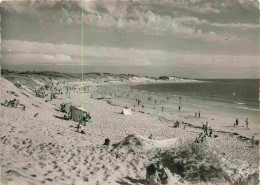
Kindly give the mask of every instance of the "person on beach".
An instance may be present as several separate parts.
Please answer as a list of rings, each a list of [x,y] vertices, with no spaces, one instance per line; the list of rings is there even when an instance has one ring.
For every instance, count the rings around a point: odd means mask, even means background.
[[[209,126],[208,122],[206,122],[205,129],[205,134],[208,135],[208,130]]]
[[[209,137],[213,137],[213,133],[212,128],[209,128]]]
[[[179,106],[178,108],[180,112],[181,108],[181,107]]]
[[[81,120],[79,120],[79,122],[76,128],[77,129],[76,132],[80,132],[79,131],[81,128]]]
[[[176,121],[173,127],[175,128],[179,128],[180,123],[178,122],[180,121]]]
[[[159,177],[160,180],[162,184],[167,184],[168,182],[168,177],[166,173],[162,162],[160,161],[155,165],[157,165],[157,169]]]
[[[200,133],[198,137],[196,137],[195,141],[196,143],[200,143],[205,142],[203,141],[207,138],[206,137],[205,133]]]
[[[247,129],[248,127],[249,122],[248,118],[246,118],[245,122],[246,124]]]
[[[200,141],[199,142],[199,137],[196,137],[195,139],[195,143],[199,143]]]
[[[160,183],[160,179],[158,173],[154,164],[149,165],[146,169],[146,178],[147,182],[149,185],[153,185],[158,184],[159,181]]]
[[[106,137],[104,144],[102,145],[108,146],[110,144],[110,140],[107,138]]]
[[[86,126],[86,123],[87,117],[86,113],[83,113],[82,124],[84,126]]]
[[[254,140],[254,136],[252,136],[252,139],[251,137],[250,141],[252,145],[252,147],[254,147],[255,141]]]
[[[144,104],[142,104],[142,108],[144,108]]]
[[[235,122],[236,124],[237,127],[239,122],[238,119],[238,117]]]
[[[199,110],[198,115],[199,119],[201,115],[200,111]]]
[[[10,103],[6,100],[5,99],[4,105],[7,106],[8,106],[8,103]]]

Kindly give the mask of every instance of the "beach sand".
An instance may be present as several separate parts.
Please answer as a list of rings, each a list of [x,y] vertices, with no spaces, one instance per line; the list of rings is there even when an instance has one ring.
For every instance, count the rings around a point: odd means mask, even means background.
[[[98,91],[102,93],[110,92],[121,94],[125,94],[118,98],[113,98],[110,103],[121,106],[127,106],[131,108],[136,111],[140,111],[168,119],[170,121],[182,121],[193,125],[202,127],[202,124],[208,122],[210,127],[217,131],[219,130],[234,133],[236,132],[242,135],[251,138],[254,134],[254,136],[258,135],[258,132],[260,120],[260,108],[251,109],[243,109],[239,108],[239,106],[221,102],[211,101],[204,101],[200,99],[196,99],[185,96],[181,96],[181,102],[179,99],[180,95],[173,95],[169,96],[162,94],[155,93],[151,93],[134,89],[132,93],[128,93],[132,96],[127,97],[125,92],[130,92],[130,88],[126,86],[117,86],[105,85]],[[234,124],[237,117],[239,120],[239,126],[234,128]],[[250,121],[249,126],[249,130],[246,126],[245,121],[248,117]],[[199,110],[201,114],[200,118],[195,117],[195,112],[199,113]],[[99,93],[94,92],[92,96],[101,97]],[[139,107],[135,99],[138,98],[141,102]],[[112,97],[107,93],[106,99]],[[148,101],[148,97],[152,97],[152,100]],[[144,104],[145,108],[142,108],[141,104]],[[178,110],[179,105],[181,107],[181,111]],[[129,87],[136,84],[130,84]],[[162,107],[164,107],[164,111],[162,111]],[[156,103],[154,102],[156,99]]]
[[[58,99],[47,102],[40,98],[35,97],[29,89],[19,89],[5,78],[1,78],[1,102],[15,98],[19,99],[22,104],[26,105],[26,110],[1,106],[1,184],[8,184],[108,184],[144,184],[146,168],[158,149],[163,150],[178,147],[178,143],[174,138],[181,142],[195,139],[202,130],[196,127],[207,121],[214,130],[214,134],[219,136],[215,138],[207,138],[206,142],[209,150],[214,151],[221,156],[224,164],[228,164],[230,170],[230,176],[235,175],[241,166],[249,170],[251,174],[258,173],[258,147],[251,148],[250,141],[242,141],[238,136],[250,137],[257,134],[259,128],[254,124],[250,124],[249,130],[241,126],[237,128],[232,127],[235,118],[237,117],[242,120],[247,116],[245,112],[229,112],[229,107],[225,110],[217,106],[213,108],[211,104],[200,104],[183,101],[183,108],[179,113],[178,109],[178,99],[171,99],[167,102],[166,97],[161,97],[165,102],[160,103],[159,97],[156,105],[146,102],[148,96],[147,92],[133,91],[128,98],[122,92],[129,90],[128,85],[120,82],[117,86],[99,83],[88,83],[90,92],[84,93],[72,92],[70,98],[74,105],[82,106],[90,113],[92,120],[83,128],[85,135],[75,131],[77,122],[63,119],[64,113],[59,111],[60,105],[67,97],[61,94]],[[171,184],[181,184],[186,182],[181,180],[180,176],[173,174]],[[141,98],[146,108],[134,107],[135,97]],[[125,105],[133,109],[132,115],[126,116],[121,113]],[[187,123],[186,129],[182,123],[180,128],[172,128],[175,120]],[[107,137],[113,144],[120,143],[115,147],[102,145]],[[201,110],[202,118],[194,118],[194,110]],[[121,94],[121,98],[110,97],[109,92]],[[17,93],[17,98],[6,91],[13,91]],[[147,139],[150,134],[154,136],[155,140]],[[100,92],[108,92],[104,99]],[[250,119],[253,123],[254,115],[251,115]],[[163,104],[165,111],[160,111]],[[141,141],[141,146],[135,141]],[[236,131],[239,135],[231,134]],[[219,130],[231,133],[218,132]],[[77,83],[79,89],[81,84]]]

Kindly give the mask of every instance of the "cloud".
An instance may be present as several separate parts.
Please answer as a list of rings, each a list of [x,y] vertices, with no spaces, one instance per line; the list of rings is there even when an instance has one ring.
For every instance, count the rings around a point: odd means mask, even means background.
[[[169,37],[182,39],[181,43],[195,42],[204,43],[207,45],[218,43],[225,44],[235,44],[246,40],[255,41],[258,34],[259,24],[254,24],[250,16],[252,11],[243,7],[251,7],[251,4],[247,5],[246,1],[232,0],[204,1],[206,0],[151,0],[147,1],[143,0],[136,1],[132,0],[119,1],[99,0],[88,1],[75,0],[70,2],[60,1],[29,1],[16,3],[12,2],[4,2],[2,7],[5,23],[5,35],[9,35],[9,28],[11,37],[5,39],[17,39],[18,32],[23,32],[18,39],[42,41],[47,39],[49,43],[52,37],[54,42],[57,40],[67,42],[76,43],[80,43],[80,31],[82,22],[81,17],[81,8],[83,8],[84,33],[95,32],[117,33],[129,37],[125,34],[136,35],[155,36]],[[60,45],[55,49],[68,51],[73,55],[79,55],[80,49],[66,45]],[[37,52],[30,44],[23,43],[24,47],[16,49],[17,52],[24,52],[19,50],[28,50],[31,52]],[[53,45],[49,46],[45,45],[46,47],[41,46],[48,54],[54,52]],[[106,45],[110,45],[114,44],[112,39],[103,39]],[[239,11],[248,12],[246,16],[238,15]],[[226,34],[226,29],[232,29],[233,33]],[[46,29],[48,33],[40,33],[41,28]],[[10,21],[5,22],[11,13]],[[72,34],[79,34],[77,38]],[[68,39],[64,37],[73,35]],[[203,47],[199,45],[198,50]],[[22,27],[18,31],[17,27]],[[15,27],[8,26],[13,24]],[[226,18],[228,13],[229,19]],[[177,44],[171,43],[172,46]],[[96,42],[99,42],[99,37]]]
[[[258,66],[258,56],[249,56],[243,55],[239,56],[215,55],[186,52],[177,52],[162,50],[144,50],[131,48],[127,49],[112,47],[88,46],[84,46],[83,51],[83,64],[91,66],[158,66],[173,66],[177,67],[202,66],[234,66],[247,67]],[[4,40],[2,45],[3,49],[2,61],[4,65],[13,64],[31,64],[76,65],[82,65],[81,56],[81,46],[77,45],[42,43],[18,41],[8,41]],[[25,50],[19,49],[21,48],[28,48]],[[213,31],[211,34],[214,35]]]
[[[113,66],[120,67],[125,66],[123,67],[130,66],[151,66],[152,64],[148,59],[144,58],[145,59],[129,58],[127,57],[123,59],[124,58],[108,57],[102,58],[96,57],[92,57],[90,60],[89,57],[86,57],[87,62],[85,63],[89,65],[102,66]]]
[[[88,28],[88,26],[92,26],[95,28],[93,29],[102,28],[107,28],[120,30],[126,32],[143,32],[147,34],[159,34],[157,35],[164,34],[190,34],[194,33],[194,29],[183,25],[179,22],[175,21],[172,17],[168,16],[162,16],[155,14],[151,11],[144,12],[134,12],[136,19],[125,19],[120,17],[122,16],[111,16],[110,14],[100,15],[101,14],[95,15],[97,14],[84,15],[84,22]]]
[[[81,45],[75,45],[81,42],[80,34],[82,21],[81,12],[83,7],[84,39],[83,58],[84,65],[95,66],[108,66],[113,67],[122,66],[127,69],[133,66],[139,69],[140,66],[148,67],[164,67],[164,69],[174,67],[185,67],[193,69],[197,66],[217,68],[219,66],[225,68],[226,66],[253,67],[258,68],[258,57],[246,56],[246,54],[255,55],[259,37],[259,3],[255,0],[137,0],[91,0],[56,1],[43,0],[39,1],[22,1],[18,2],[4,1],[0,6],[2,17],[3,32],[2,51],[2,64],[22,64],[26,65],[37,64],[55,65],[78,66],[82,65],[81,56]],[[235,55],[235,59],[228,55],[217,55],[216,53]],[[197,54],[200,50],[211,54]],[[158,48],[156,49],[134,49],[139,48]],[[52,44],[58,42],[64,42],[64,44]],[[239,56],[240,52],[245,55]],[[134,39],[139,40],[134,43]],[[29,40],[34,42],[22,41]]]
[[[206,4],[205,4],[196,8],[192,9],[188,9],[191,11],[196,13],[207,14],[211,13],[218,14],[220,13],[220,10],[212,7],[213,6],[209,3],[208,3]]]
[[[260,27],[260,25],[258,24],[254,24],[236,23],[225,23],[211,22],[207,20],[203,19],[200,19],[196,17],[188,16],[182,16],[184,17],[179,17],[174,19],[174,21],[176,21],[181,24],[199,24],[212,26],[226,28],[234,28],[247,30],[248,29],[259,29]]]
[[[81,19],[81,8],[83,8],[83,21],[87,29],[94,30],[102,29],[108,31],[141,32],[146,34],[167,35],[190,35],[196,33],[194,26],[186,23],[199,24],[223,28],[228,27],[240,29],[255,29],[259,28],[259,24],[255,24],[235,22],[223,23],[223,17],[222,13],[235,6],[242,6],[251,7],[255,4],[255,0],[251,0],[250,2],[243,0],[233,0],[232,2],[229,0],[210,1],[198,0],[160,0],[162,1],[152,0],[148,1],[142,0],[137,1],[131,0],[118,1],[110,0],[76,0],[68,2],[43,0],[44,1],[30,1],[8,2],[2,3],[1,8],[6,11],[11,12],[16,12],[28,18],[20,21],[21,22],[32,21],[34,25],[42,25],[49,22],[50,23],[58,25],[63,25],[80,26],[82,22]],[[237,15],[232,17],[234,11],[229,11],[230,17],[229,21],[232,21],[233,17],[237,17]],[[215,17],[215,22],[209,21],[207,17]],[[218,22],[219,18],[222,22]],[[200,35],[204,34],[202,31]],[[204,37],[208,35],[206,33]]]
[[[23,64],[43,64],[66,65],[81,65],[82,63],[81,57],[82,57],[81,45],[61,44],[43,43],[13,40],[8,41],[4,40],[2,44],[3,54],[3,61],[7,64],[14,64],[18,63]],[[84,65],[105,65],[128,66],[146,66],[151,64],[145,55],[143,55],[142,51],[137,49],[126,49],[110,47],[90,46],[84,46],[83,49]]]
[[[260,25],[258,24],[252,24],[236,23],[225,24],[219,23],[209,23],[210,25],[218,27],[231,28],[235,28],[247,30],[248,29],[259,29],[260,27]]]
[[[69,64],[73,61],[71,57],[67,55],[59,54],[55,55],[41,54],[35,54],[28,53],[24,54],[11,54],[3,55],[2,61],[3,59],[3,64],[14,65],[18,64],[23,65],[27,64],[27,65],[31,64],[50,65],[65,65]]]
[[[36,54],[51,54],[53,55],[58,54],[67,53],[70,55],[76,55],[81,56],[81,46],[79,45],[63,44],[43,43],[37,42],[33,42],[17,40],[3,40],[2,45],[2,49],[5,51],[7,51],[13,54],[29,53]]]

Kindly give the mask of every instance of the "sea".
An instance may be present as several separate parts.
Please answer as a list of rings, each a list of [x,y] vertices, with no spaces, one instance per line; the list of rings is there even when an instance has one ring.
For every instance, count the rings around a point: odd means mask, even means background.
[[[228,103],[235,104],[241,108],[250,109],[259,109],[259,79],[254,80],[250,79],[246,80],[245,79],[229,80],[220,80],[205,80],[198,82],[174,83],[156,83],[140,84],[133,86],[134,89],[151,92],[152,93],[157,93],[164,94],[167,96],[175,95],[182,96],[187,96],[193,98],[201,99],[206,100],[216,101]]]

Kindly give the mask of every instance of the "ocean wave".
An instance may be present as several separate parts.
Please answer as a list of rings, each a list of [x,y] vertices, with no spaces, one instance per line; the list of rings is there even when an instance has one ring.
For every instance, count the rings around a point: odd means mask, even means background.
[[[246,103],[234,102],[232,103],[240,105],[245,105]]]
[[[246,107],[237,107],[235,108],[241,109],[250,110],[258,112],[260,112],[260,109],[254,109]]]

